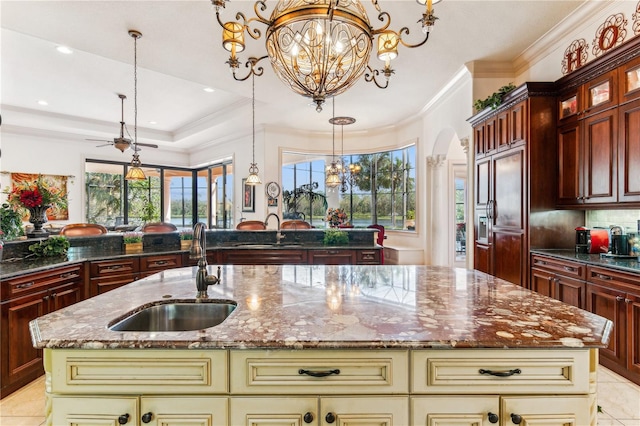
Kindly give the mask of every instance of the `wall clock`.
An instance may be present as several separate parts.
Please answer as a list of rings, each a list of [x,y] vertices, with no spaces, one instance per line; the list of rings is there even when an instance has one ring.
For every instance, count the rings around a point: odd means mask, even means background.
[[[280,194],[280,187],[277,182],[269,182],[266,187],[266,192],[269,197],[273,198],[277,198]]]

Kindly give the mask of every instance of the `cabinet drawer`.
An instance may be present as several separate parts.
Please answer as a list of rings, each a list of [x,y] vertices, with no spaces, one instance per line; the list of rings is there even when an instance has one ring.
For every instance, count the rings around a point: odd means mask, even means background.
[[[380,264],[380,250],[356,250],[356,264]]]
[[[452,393],[494,394],[499,386],[501,393],[514,392],[521,392],[539,394],[557,393],[561,394],[576,393],[589,393],[589,368],[590,354],[588,350],[559,350],[555,351],[527,350],[498,351],[475,349],[471,350],[457,349],[436,351],[412,351],[413,380],[412,392],[433,394]],[[505,374],[504,378],[490,373]],[[507,376],[510,371],[514,373]]]
[[[39,291],[73,281],[79,281],[82,277],[82,265],[79,264],[36,273],[29,274],[11,279],[2,282],[2,300],[7,300],[14,297]]]
[[[144,257],[140,257],[140,271],[160,271],[162,270],[180,267],[182,266],[182,254],[171,254],[169,255],[160,255]]]
[[[349,394],[408,393],[408,353],[404,351],[351,351],[350,353],[318,350],[292,351],[248,351],[231,351],[230,357],[231,385],[231,393],[258,394],[270,393],[275,394]],[[314,377],[313,374],[320,375],[327,374],[322,377]]]
[[[640,275],[604,268],[589,266],[588,268],[587,281],[605,286],[606,287],[615,287],[627,291],[640,292]]]
[[[90,272],[92,279],[99,276],[118,275],[129,273],[134,273],[139,271],[139,261],[138,257],[130,257],[113,260],[95,261],[90,263]]]
[[[119,394],[124,389],[131,393],[174,394],[190,393],[197,394],[223,393],[228,392],[227,352],[222,350],[194,351],[156,350],[114,350],[104,351],[82,350],[45,350],[45,370],[51,373],[51,393],[90,393]],[[51,371],[51,365],[61,367]]]
[[[537,255],[533,254],[531,258],[532,259],[531,266],[534,267],[556,273],[561,275],[578,279],[584,280],[586,276],[586,265],[581,263],[558,259],[550,257]]]

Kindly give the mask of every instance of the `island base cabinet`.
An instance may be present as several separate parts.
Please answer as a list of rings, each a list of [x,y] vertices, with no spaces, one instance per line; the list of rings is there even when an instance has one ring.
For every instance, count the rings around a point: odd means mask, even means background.
[[[134,396],[84,397],[51,397],[52,414],[46,424],[56,426],[115,426],[119,425],[136,426],[142,425],[157,426],[224,426],[228,424],[227,398],[221,397],[204,397],[198,396],[176,397],[138,397]]]
[[[230,405],[230,425],[239,426],[262,426],[285,425],[298,426],[347,426],[351,425],[366,426],[402,426],[410,424],[408,420],[408,398],[400,396],[389,397],[345,397],[341,396],[331,397],[287,397],[283,396],[278,398],[242,397],[231,398]]]
[[[466,396],[447,396],[415,397],[411,399],[412,426],[464,425],[473,426],[487,426],[496,425],[505,426],[517,424],[531,426],[541,425],[550,426],[554,425],[565,426],[596,425],[597,415],[593,400],[588,396],[558,396],[554,397],[540,396],[517,396],[484,396],[480,397]]]

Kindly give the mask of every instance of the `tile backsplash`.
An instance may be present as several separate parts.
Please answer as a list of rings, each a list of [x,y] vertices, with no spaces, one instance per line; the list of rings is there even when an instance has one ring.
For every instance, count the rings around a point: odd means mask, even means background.
[[[624,227],[626,233],[638,233],[638,222],[640,219],[640,210],[596,210],[592,211],[586,211],[585,217],[586,221],[586,226],[590,228],[604,228],[608,229],[610,225],[619,225]]]

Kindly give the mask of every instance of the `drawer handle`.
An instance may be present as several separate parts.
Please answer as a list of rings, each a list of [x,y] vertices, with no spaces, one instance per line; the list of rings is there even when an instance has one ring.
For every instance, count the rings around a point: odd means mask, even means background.
[[[64,279],[74,276],[74,273],[70,273],[72,272],[68,273],[65,273],[60,275],[60,278],[63,279]]]
[[[312,423],[314,419],[314,417],[312,413],[311,412],[307,412],[304,416],[303,419],[305,423]]]
[[[615,301],[622,302],[620,301],[625,301],[625,298],[623,296],[617,295],[615,299],[617,300]]]
[[[148,413],[143,414],[141,418],[142,422],[145,423],[150,423],[152,419],[153,415],[151,412],[146,412]]]
[[[547,263],[546,261],[540,260],[536,260],[535,263],[543,265],[546,265]]]
[[[128,423],[130,417],[128,413],[127,413],[120,415],[118,418],[118,423],[121,425]]]
[[[612,278],[610,276],[602,274],[595,274],[596,276],[597,277],[603,280],[611,280]]]
[[[519,369],[514,369],[506,371],[496,371],[483,369],[479,369],[479,373],[484,375],[485,374],[500,377],[507,377],[512,376],[516,374],[521,374],[521,370]]]
[[[522,417],[519,415],[512,413],[510,414],[512,422],[515,424],[520,424],[522,421]]]
[[[499,417],[497,414],[490,412],[488,414],[488,421],[491,423],[498,423],[499,419]]]
[[[34,285],[34,281],[33,281],[26,283],[17,285],[16,288],[19,289],[23,289],[31,287]]]
[[[325,377],[333,375],[336,375],[340,374],[340,370],[338,369],[329,370],[325,371],[311,371],[313,370],[298,369],[298,374],[302,375],[306,375],[314,377]]]
[[[335,414],[330,412],[325,417],[326,422],[330,424],[335,422],[336,418]]]
[[[108,267],[104,268],[104,269],[109,270],[117,270],[123,268],[123,265],[115,265]]]
[[[567,271],[571,272],[575,272],[576,270],[576,268],[567,266],[564,266],[564,269]]]
[[[168,262],[164,260],[162,260],[154,262],[154,266],[155,265],[161,266],[167,264]]]

